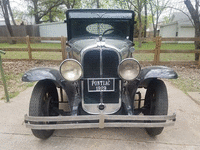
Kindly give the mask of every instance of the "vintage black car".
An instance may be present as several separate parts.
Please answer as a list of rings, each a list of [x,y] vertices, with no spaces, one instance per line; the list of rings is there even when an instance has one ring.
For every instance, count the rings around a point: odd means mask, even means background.
[[[68,58],[61,63],[59,70],[48,68],[35,68],[25,73],[21,79],[25,82],[31,82],[38,81],[33,90],[30,102],[29,115],[25,115],[25,122],[27,127],[32,129],[33,134],[37,137],[43,139],[50,137],[55,129],[99,128],[110,127],[142,127],[146,129],[147,133],[151,136],[155,136],[161,133],[165,126],[169,126],[175,124],[176,114],[168,115],[168,99],[167,90],[165,85],[161,78],[170,79],[175,79],[178,77],[176,72],[167,67],[161,66],[153,66],[141,68],[140,64],[134,57],[133,30],[134,32],[134,12],[127,10],[106,10],[102,9],[76,10],[67,10],[66,17],[68,40],[66,48]],[[142,99],[140,89],[146,89],[145,99]]]

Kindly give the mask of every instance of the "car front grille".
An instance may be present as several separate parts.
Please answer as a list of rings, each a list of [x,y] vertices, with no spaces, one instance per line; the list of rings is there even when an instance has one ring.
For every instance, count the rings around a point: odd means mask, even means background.
[[[97,49],[93,49],[85,52],[82,62],[84,73],[84,89],[82,89],[84,94],[84,103],[86,104],[90,104],[101,103],[103,100],[103,103],[118,103],[119,101],[119,78],[117,69],[119,64],[120,59],[119,56],[116,51],[109,49],[101,49],[103,50]],[[102,94],[99,92],[88,92],[88,88],[87,81],[88,78],[114,78],[115,80],[115,91],[113,92],[103,92]]]

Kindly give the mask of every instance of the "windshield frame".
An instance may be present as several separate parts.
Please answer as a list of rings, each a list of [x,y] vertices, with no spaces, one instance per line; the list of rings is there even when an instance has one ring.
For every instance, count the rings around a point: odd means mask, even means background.
[[[66,19],[67,24],[67,28],[68,40],[72,39],[73,38],[72,31],[72,22],[75,20],[87,20],[95,23],[102,22],[102,21],[106,24],[109,24],[109,21],[111,24],[120,21],[124,21],[129,22],[129,32],[128,37],[129,35],[129,40],[133,41],[133,37],[134,23],[134,13],[133,11],[125,10],[113,10],[95,9],[82,9],[80,10],[74,9],[72,10],[68,10],[66,13],[67,21]],[[78,13],[86,13],[87,15],[83,18],[79,17],[76,17]],[[76,15],[71,15],[74,13],[76,13]],[[113,16],[110,18],[108,18],[108,16]],[[98,15],[100,14],[105,14],[103,15]],[[86,31],[86,27],[84,30]],[[92,14],[90,15],[88,15],[88,14]],[[96,35],[96,36],[100,36],[98,35]],[[94,36],[95,38],[95,34]],[[87,37],[86,35],[85,37]],[[128,14],[130,15],[127,15]],[[108,20],[108,23],[107,22]]]

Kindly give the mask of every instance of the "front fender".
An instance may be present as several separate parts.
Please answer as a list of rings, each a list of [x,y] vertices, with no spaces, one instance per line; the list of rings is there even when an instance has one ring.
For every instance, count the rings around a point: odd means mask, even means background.
[[[48,79],[53,81],[60,82],[63,80],[64,80],[60,74],[58,70],[50,68],[35,68],[33,69],[32,69],[26,72],[22,77],[22,81],[25,82],[32,82],[37,81],[44,80]]]
[[[56,86],[60,88],[61,86],[64,91],[65,91],[70,102],[71,107],[72,107],[75,95],[75,87],[72,82],[66,81],[60,74],[58,70],[50,68],[35,68],[26,72],[22,77],[22,81],[27,82],[31,82],[45,80],[49,80],[53,81],[53,82]]]
[[[149,67],[146,67],[142,69],[140,74],[138,78],[139,78],[140,82],[140,84],[139,85],[143,87],[147,87],[148,83],[150,83],[150,81],[156,78],[172,79],[177,79],[178,77],[177,73],[172,69],[168,67],[162,66],[153,66]]]

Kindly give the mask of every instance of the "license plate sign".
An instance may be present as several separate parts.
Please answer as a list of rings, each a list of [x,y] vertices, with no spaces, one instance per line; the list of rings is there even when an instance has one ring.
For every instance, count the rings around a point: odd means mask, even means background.
[[[115,79],[111,78],[105,78],[103,79],[88,79],[88,92],[111,92],[115,91]]]

